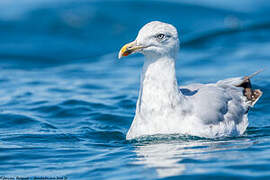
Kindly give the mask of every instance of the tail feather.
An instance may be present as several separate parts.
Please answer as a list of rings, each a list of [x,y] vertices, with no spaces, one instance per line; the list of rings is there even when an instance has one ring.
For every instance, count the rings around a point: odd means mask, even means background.
[[[249,80],[250,79],[258,74],[263,71],[265,70],[263,69],[261,69],[257,71],[248,76]]]

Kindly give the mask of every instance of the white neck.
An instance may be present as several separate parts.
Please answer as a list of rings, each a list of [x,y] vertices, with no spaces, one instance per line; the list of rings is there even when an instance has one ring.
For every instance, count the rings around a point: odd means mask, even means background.
[[[144,64],[141,79],[140,93],[139,98],[137,104],[136,113],[146,114],[158,112],[159,113],[169,107],[173,108],[177,106],[180,102],[181,96],[182,95],[179,90],[176,78],[175,69],[175,62],[174,58],[165,56],[167,57],[158,58],[154,60],[147,58]]]
[[[174,125],[176,124],[180,125],[180,121],[182,121],[182,115],[189,107],[186,106],[185,98],[179,90],[176,78],[175,69],[175,62],[174,58],[168,57],[164,57],[153,60],[147,59],[144,64],[141,80],[140,92],[139,97],[137,102],[136,113],[135,117],[129,130],[127,134],[127,140],[138,136],[150,134],[169,133],[167,132],[174,133],[178,132],[180,127]]]

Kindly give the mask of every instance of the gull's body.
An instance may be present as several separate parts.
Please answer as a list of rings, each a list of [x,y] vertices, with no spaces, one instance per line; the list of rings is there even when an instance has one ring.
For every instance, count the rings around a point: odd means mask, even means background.
[[[119,53],[119,57],[126,56],[134,52],[141,52],[146,56],[141,77],[140,91],[136,109],[136,114],[126,137],[128,139],[136,138],[141,136],[159,134],[173,134],[177,133],[212,138],[217,137],[241,135],[246,129],[248,125],[247,113],[249,109],[258,99],[262,95],[261,91],[251,89],[249,78],[235,78],[219,81],[214,84],[193,84],[181,87],[178,86],[175,71],[175,63],[176,57],[179,47],[179,43],[177,31],[174,26],[161,22],[155,21],[145,25],[140,31],[135,41],[124,46]]]

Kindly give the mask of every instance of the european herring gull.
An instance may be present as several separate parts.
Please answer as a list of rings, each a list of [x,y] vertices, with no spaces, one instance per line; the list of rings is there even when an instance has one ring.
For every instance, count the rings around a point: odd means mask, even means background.
[[[179,42],[177,30],[173,25],[157,21],[153,21],[143,26],[137,36],[136,40],[123,46],[119,53],[119,58],[129,55],[136,52],[142,53],[146,58],[144,63],[141,77],[139,97],[137,101],[135,117],[125,139],[130,139],[137,138],[142,136],[160,134],[182,134],[210,138],[233,136],[243,135],[248,125],[248,119],[247,117],[248,111],[257,101],[261,97],[262,93],[259,89],[253,90],[251,87],[250,78],[256,74],[249,76],[232,78],[218,81],[217,83],[205,84],[193,84],[179,87],[176,79],[175,66],[175,62],[179,47]]]

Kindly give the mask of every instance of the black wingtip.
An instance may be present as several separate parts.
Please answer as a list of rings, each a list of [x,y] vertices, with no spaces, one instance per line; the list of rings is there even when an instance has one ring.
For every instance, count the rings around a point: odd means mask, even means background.
[[[256,71],[258,72],[251,74],[253,75],[247,76],[245,76],[242,83],[236,87],[242,87],[243,89],[243,94],[247,99],[248,103],[252,106],[254,106],[254,105],[259,99],[262,96],[263,92],[261,90],[257,89],[252,89],[252,87],[250,79],[252,77],[259,73],[259,71]]]

